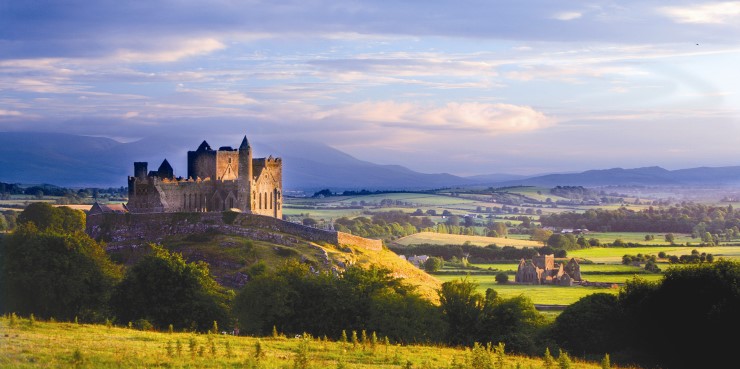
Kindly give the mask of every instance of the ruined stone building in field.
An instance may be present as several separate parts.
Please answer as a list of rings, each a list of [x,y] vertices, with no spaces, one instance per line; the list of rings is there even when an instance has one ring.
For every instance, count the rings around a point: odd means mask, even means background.
[[[156,171],[147,171],[148,162],[134,162],[134,175],[128,178],[129,201],[125,207],[132,213],[183,212],[215,212],[235,209],[247,213],[282,218],[282,162],[280,158],[253,158],[251,147],[245,135],[237,150],[225,145],[214,151],[205,140],[195,151],[188,151],[187,178],[175,177],[172,166],[165,159]]]
[[[576,282],[582,282],[581,278],[580,267],[575,258],[571,258],[567,263],[559,263],[557,267],[555,265],[554,254],[542,255],[534,256],[529,262],[522,259],[519,264],[515,278],[516,283],[531,284],[553,284],[569,286]]]

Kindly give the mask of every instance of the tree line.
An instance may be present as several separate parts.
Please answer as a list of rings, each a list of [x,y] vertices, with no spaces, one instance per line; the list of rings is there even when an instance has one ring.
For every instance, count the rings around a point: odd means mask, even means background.
[[[690,233],[695,237],[702,237],[706,233],[734,237],[740,236],[740,213],[730,205],[726,207],[691,203],[682,204],[665,208],[656,208],[650,207],[643,210],[634,210],[623,207],[615,210],[590,209],[582,213],[572,212],[565,212],[542,215],[539,220],[544,227],[570,228],[585,228],[593,231],[612,232],[661,232]]]
[[[505,246],[498,246],[494,244],[481,247],[469,244],[457,245],[448,245],[420,244],[405,246],[392,244],[387,247],[392,251],[400,255],[410,256],[415,255],[425,255],[437,257],[447,260],[459,260],[466,259],[473,263],[493,263],[508,260],[530,259],[539,254],[556,254],[557,257],[566,257],[568,253],[563,250],[557,250],[547,246],[537,248]]]

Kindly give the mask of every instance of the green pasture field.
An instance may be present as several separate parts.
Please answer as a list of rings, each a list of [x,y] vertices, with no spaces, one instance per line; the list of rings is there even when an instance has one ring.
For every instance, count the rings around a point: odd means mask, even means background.
[[[650,255],[656,255],[662,251],[670,255],[688,255],[695,249],[700,252],[705,252],[714,256],[715,258],[722,257],[729,259],[740,259],[740,246],[725,246],[703,247],[669,246],[657,246],[655,247],[614,247],[602,248],[604,247],[573,250],[568,252],[568,256],[586,259],[598,263],[605,263],[620,264],[623,255],[628,254],[635,255],[639,253]]]
[[[615,239],[620,239],[625,242],[638,243],[648,245],[661,245],[670,246],[670,243],[666,242],[664,237],[666,233],[646,232],[592,232],[584,235],[585,239],[594,238],[599,240],[603,243],[612,243]],[[674,243],[677,244],[686,244],[686,242],[697,243],[697,244],[702,241],[699,239],[692,239],[689,234],[674,233],[675,238]],[[649,234],[655,236],[655,239],[651,241],[645,241],[644,237]]]
[[[648,210],[651,205],[637,205],[629,203],[623,204],[625,205],[619,204],[602,204],[597,206],[593,206],[583,207],[583,209],[594,209],[613,210],[617,210],[623,207],[635,211]],[[634,198],[625,198],[625,200],[630,202],[634,201]]]
[[[581,298],[594,293],[606,293],[617,294],[620,289],[576,286],[569,287],[548,285],[527,285],[509,284],[501,285],[495,282],[495,275],[471,275],[466,278],[477,283],[478,283],[478,291],[484,294],[486,289],[491,288],[498,292],[499,296],[509,298],[521,295],[525,296],[531,299],[534,304],[551,305],[569,305],[574,303]],[[453,275],[435,275],[440,281],[445,282],[465,278],[465,276]]]
[[[295,208],[286,204],[283,208],[283,214],[287,216],[300,216],[302,213],[306,217],[317,219],[323,219],[327,220],[332,219],[336,219],[342,217],[346,217],[353,218],[358,216],[362,216],[362,209],[341,209],[321,208],[317,209],[301,208]]]
[[[324,198],[285,198],[286,204],[292,203],[299,204],[329,204],[340,205],[338,204],[350,205],[352,201],[380,202],[385,199],[408,202],[423,207],[439,207],[446,208],[450,206],[462,205],[475,203],[476,201],[462,198],[442,195],[419,193],[386,193],[384,194],[378,194],[351,196],[340,196]]]
[[[548,197],[554,202],[558,200],[569,200],[567,199],[550,193],[550,188],[540,187],[517,187],[515,188],[507,189],[500,192],[504,192],[521,195],[532,199],[538,201],[544,202]],[[542,194],[537,194],[539,190]]]
[[[624,283],[629,280],[633,279],[634,276],[638,276],[641,280],[642,279],[653,282],[661,281],[664,277],[662,273],[654,274],[656,273],[651,273],[647,274],[645,273],[629,275],[625,274],[590,274],[582,272],[582,278],[590,282],[615,283],[620,284]]]
[[[399,369],[404,367],[423,368],[449,368],[453,361],[466,363],[469,350],[440,346],[406,345],[384,344],[382,340],[374,346],[358,344],[355,348],[352,344],[312,338],[305,339],[281,336],[276,338],[266,337],[261,338],[220,334],[162,333],[101,325],[41,322],[15,318],[12,325],[6,316],[0,319],[0,331],[4,336],[0,342],[0,368],[123,368],[243,368],[257,367],[270,369],[277,368],[326,368]],[[504,368],[525,368],[542,367],[544,360],[534,357],[515,356],[507,353],[504,364]],[[598,363],[581,361],[574,358],[571,369],[598,369]],[[263,355],[259,360],[255,360],[256,345],[259,341]],[[301,344],[304,348],[303,365],[298,361]]]
[[[435,244],[439,245],[452,244],[462,245],[466,242],[470,242],[470,244],[478,246],[486,246],[491,244],[495,244],[499,246],[530,247],[540,247],[539,243],[532,241],[507,238],[500,238],[477,236],[454,235],[429,232],[422,232],[398,239],[395,242],[402,245],[427,244]]]

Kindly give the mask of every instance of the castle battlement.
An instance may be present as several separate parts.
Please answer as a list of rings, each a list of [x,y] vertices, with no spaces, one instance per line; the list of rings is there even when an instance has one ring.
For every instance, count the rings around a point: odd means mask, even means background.
[[[252,158],[252,150],[245,135],[239,148],[235,149],[230,146],[223,146],[214,151],[207,142],[203,141],[195,151],[188,151],[187,160],[188,173],[186,177],[175,177],[174,172],[166,158],[156,171],[147,171],[148,162],[134,162],[134,176],[128,177],[129,199],[127,207],[133,213],[184,212],[209,212],[235,209],[247,213],[282,218],[282,159],[270,156],[266,158]]]

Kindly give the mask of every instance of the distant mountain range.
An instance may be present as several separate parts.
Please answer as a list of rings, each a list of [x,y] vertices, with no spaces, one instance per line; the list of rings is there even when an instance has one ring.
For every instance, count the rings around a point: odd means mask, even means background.
[[[589,187],[613,185],[670,186],[713,185],[740,185],[740,166],[691,168],[671,171],[658,167],[627,169],[617,168],[565,174],[549,174],[530,177],[510,174],[494,174],[462,177],[444,173],[430,174],[420,173],[398,165],[381,165],[357,159],[343,152],[322,144],[293,141],[271,147],[258,142],[253,143],[256,156],[270,155],[283,157],[283,182],[286,190],[314,191],[327,188],[333,191],[352,190],[419,190],[458,186],[491,186],[495,187],[521,185],[547,186],[578,185]],[[186,152],[197,148],[199,142],[193,142],[187,147],[169,140],[150,138],[128,143],[122,143],[108,138],[52,133],[0,132],[0,182],[30,184],[46,183],[69,187],[114,187],[127,186],[126,178],[133,173],[133,161],[148,161],[150,170],[156,170],[165,157],[174,166],[176,175],[186,176]],[[216,148],[221,143],[213,142]]]

